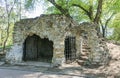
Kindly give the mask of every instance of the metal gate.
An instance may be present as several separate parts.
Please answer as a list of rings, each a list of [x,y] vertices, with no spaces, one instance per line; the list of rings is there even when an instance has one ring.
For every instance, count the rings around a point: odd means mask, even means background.
[[[65,51],[64,51],[66,62],[67,63],[73,62],[76,58],[76,38],[73,36],[67,36],[65,39]]]

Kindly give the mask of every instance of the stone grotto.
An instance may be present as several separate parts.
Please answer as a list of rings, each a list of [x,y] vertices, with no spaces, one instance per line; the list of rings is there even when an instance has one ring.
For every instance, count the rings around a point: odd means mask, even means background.
[[[97,33],[97,32],[95,29],[97,25],[92,23],[87,23],[87,22],[79,24],[71,19],[63,15],[52,14],[50,15],[41,15],[40,17],[25,19],[20,20],[20,21],[15,23],[14,27],[13,40],[13,45],[10,50],[6,53],[6,62],[11,64],[20,63],[28,61],[48,62],[56,66],[57,65],[61,65],[65,63],[69,63],[79,60],[79,63],[83,64],[98,64],[102,65],[107,63],[109,57],[108,50],[106,47],[105,42],[100,38],[98,38]]]

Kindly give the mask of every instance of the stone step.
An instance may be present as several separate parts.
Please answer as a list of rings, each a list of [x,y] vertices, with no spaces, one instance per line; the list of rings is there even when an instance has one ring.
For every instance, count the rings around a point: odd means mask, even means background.
[[[89,47],[83,47],[86,49],[92,49]]]
[[[81,52],[81,56],[85,56],[89,54],[89,52]]]
[[[86,56],[81,56],[80,59],[83,60],[88,60],[88,57]]]
[[[87,44],[83,44],[82,47],[88,47],[88,45]]]
[[[88,52],[88,50],[86,49],[82,49],[82,52]]]
[[[76,60],[76,62],[80,65],[84,65],[85,61],[83,60]]]
[[[91,48],[86,44],[82,44],[82,47],[87,48]]]

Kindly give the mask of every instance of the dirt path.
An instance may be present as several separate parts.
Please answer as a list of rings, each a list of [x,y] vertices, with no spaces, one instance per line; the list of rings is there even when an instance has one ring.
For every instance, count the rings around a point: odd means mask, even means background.
[[[48,73],[37,72],[29,71],[23,71],[19,70],[7,69],[0,69],[0,78],[84,78],[82,77],[75,76],[65,75],[56,74]]]
[[[104,77],[103,75],[93,74],[91,71],[87,72],[85,72],[89,70],[82,67],[78,66],[80,67],[72,66],[73,67],[69,66],[58,68],[50,68],[44,67],[28,66],[12,66],[8,65],[6,66],[4,65],[0,67],[0,78],[104,78]]]

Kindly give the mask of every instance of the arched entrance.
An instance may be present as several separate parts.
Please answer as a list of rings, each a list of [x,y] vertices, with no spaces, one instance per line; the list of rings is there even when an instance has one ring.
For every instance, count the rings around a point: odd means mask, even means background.
[[[33,36],[28,36],[25,41],[24,43],[23,54],[23,60],[26,61],[38,61],[47,62],[51,62],[52,61],[53,53],[53,42],[48,40],[47,38],[41,39],[39,36],[35,35],[31,35]]]

